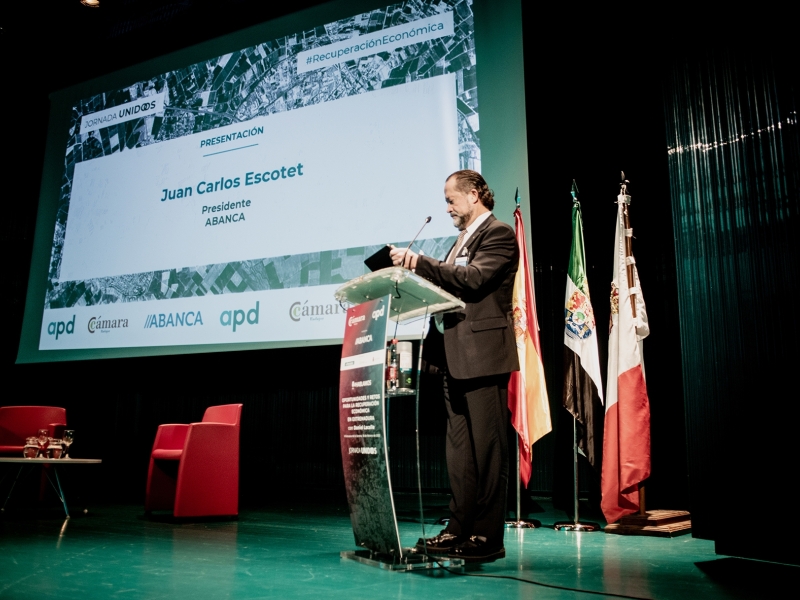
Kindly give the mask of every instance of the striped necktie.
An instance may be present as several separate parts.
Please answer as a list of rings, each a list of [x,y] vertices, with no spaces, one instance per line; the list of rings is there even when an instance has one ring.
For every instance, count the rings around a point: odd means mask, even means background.
[[[446,261],[447,264],[454,264],[459,251],[460,251],[465,236],[468,230],[464,229],[459,234],[455,244],[452,251],[448,257]]]

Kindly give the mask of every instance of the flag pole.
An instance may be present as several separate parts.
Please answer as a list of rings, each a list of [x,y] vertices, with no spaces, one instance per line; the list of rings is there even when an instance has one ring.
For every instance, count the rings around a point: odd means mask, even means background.
[[[517,479],[516,488],[516,518],[511,520],[505,520],[505,528],[522,529],[541,527],[541,522],[535,519],[523,519],[521,515],[521,468],[519,450],[519,437],[515,431],[516,447],[516,475]]]
[[[634,286],[630,284],[635,281],[634,265],[632,259],[633,255],[632,248],[632,229],[630,225],[629,208],[631,197],[627,192],[627,186],[630,182],[625,179],[624,172],[621,172],[621,196],[624,200],[623,212],[625,232],[625,245],[626,267],[626,271],[629,287],[633,290]],[[636,291],[629,293],[632,315],[635,320],[637,317],[636,304]]]
[[[598,531],[601,529],[598,523],[589,522],[581,523],[579,517],[579,488],[578,471],[579,471],[578,454],[577,418],[573,415],[573,510],[573,521],[561,521],[554,524],[554,529],[560,531],[568,531],[587,532]],[[577,198],[578,194],[578,188],[574,179],[573,182],[571,192],[573,203],[579,206],[580,204]]]
[[[564,521],[556,522],[553,526],[555,530],[564,531],[590,532],[595,531],[600,531],[600,527],[598,523],[588,522],[581,522],[579,516],[579,511],[578,460],[577,420],[573,415],[573,480],[574,504],[573,521]]]
[[[516,520],[505,520],[505,527],[520,529],[541,527],[541,522],[535,519],[523,519],[521,515],[521,487],[522,483],[521,478],[520,447],[519,435],[515,431],[516,451]],[[515,193],[515,210],[520,210],[520,205],[519,187],[517,187]]]
[[[621,190],[620,197],[624,199],[623,212],[623,216],[625,232],[625,245],[626,271],[629,289],[635,290],[635,281],[634,262],[632,248],[632,228],[630,223],[629,208],[631,197],[628,193],[627,187],[630,181],[625,178],[624,170],[621,173]],[[643,516],[647,514],[645,500],[645,486],[642,481],[637,485],[639,500],[639,514]],[[637,318],[636,303],[636,290],[630,293],[630,300],[632,316],[634,320]]]
[[[616,534],[672,537],[691,532],[691,518],[689,512],[678,510],[653,510],[647,511],[645,501],[645,479],[637,484],[639,511],[619,517],[604,528],[606,533]],[[632,246],[633,234],[630,221],[629,208],[631,197],[628,188],[630,183],[622,171],[621,176],[620,193],[618,197],[618,218],[621,211],[624,238],[625,276],[620,272],[615,272],[615,280],[619,280],[619,294],[626,283],[631,305],[631,314],[637,328],[646,316],[643,307],[642,291],[639,287],[637,271],[633,257]],[[604,498],[606,493],[619,494],[622,490],[610,488],[603,490]],[[616,500],[609,503],[608,507],[615,511],[620,509]],[[641,341],[636,341],[640,349],[640,364],[644,378],[644,365],[641,356]],[[622,303],[617,308],[620,320],[624,312]],[[641,303],[637,311],[636,302],[637,298]],[[609,372],[609,378],[613,377],[615,373]],[[647,418],[649,428],[649,406]],[[618,445],[613,451],[620,450]],[[615,257],[615,269],[618,264]],[[620,483],[615,479],[614,484]],[[604,469],[603,476],[607,475]],[[614,400],[619,401],[619,396]]]

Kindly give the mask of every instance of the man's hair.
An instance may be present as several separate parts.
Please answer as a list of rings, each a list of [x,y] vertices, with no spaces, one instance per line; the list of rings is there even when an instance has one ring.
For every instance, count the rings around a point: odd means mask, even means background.
[[[473,189],[477,190],[480,201],[487,209],[492,210],[494,206],[494,196],[492,191],[480,173],[473,170],[460,170],[451,174],[447,179],[455,178],[456,189],[460,192],[464,193],[468,193]]]

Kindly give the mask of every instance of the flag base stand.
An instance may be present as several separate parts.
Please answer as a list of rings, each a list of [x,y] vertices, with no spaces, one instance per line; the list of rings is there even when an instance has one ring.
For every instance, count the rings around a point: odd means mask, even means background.
[[[542,526],[541,521],[534,519],[519,519],[515,520],[510,520],[505,522],[505,528],[510,529],[518,529],[537,528]]]
[[[598,523],[588,522],[579,522],[566,521],[562,522],[556,522],[553,526],[554,529],[558,531],[566,531],[587,532],[600,531],[601,527]]]
[[[370,566],[392,571],[406,571],[440,569],[464,569],[464,563],[463,559],[451,559],[445,556],[435,559],[425,555],[417,553],[412,548],[406,548],[400,559],[393,555],[377,553],[370,550],[344,551],[340,552],[340,558],[352,560]]]
[[[519,437],[517,434],[516,439],[516,475],[517,479],[516,492],[516,519],[506,520],[504,524],[505,528],[510,529],[531,529],[541,527],[541,522],[536,519],[523,519],[521,515],[521,494],[522,484],[521,475],[520,452]]]
[[[691,532],[691,520],[689,512],[676,510],[652,510],[642,514],[633,514],[623,517],[615,523],[607,525],[605,529],[606,533],[663,537],[674,537]]]
[[[573,510],[574,520],[556,522],[553,526],[554,530],[561,531],[590,532],[601,530],[600,524],[590,522],[581,522],[579,516],[579,496],[578,473],[578,456],[579,450],[577,432],[577,420],[573,415],[573,499],[574,503]]]

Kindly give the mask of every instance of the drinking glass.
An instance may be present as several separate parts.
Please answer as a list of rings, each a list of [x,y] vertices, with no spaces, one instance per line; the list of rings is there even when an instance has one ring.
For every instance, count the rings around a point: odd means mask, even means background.
[[[47,449],[49,434],[49,430],[45,428],[37,430],[37,441],[39,446],[40,452],[40,456],[47,459],[46,449]]]
[[[69,459],[69,446],[73,443],[74,439],[74,430],[65,430],[62,437],[62,445],[66,447],[62,458]]]
[[[26,444],[23,450],[23,457],[31,459],[37,457],[39,451],[38,444],[38,439],[35,437],[26,437]]]
[[[57,438],[50,438],[49,443],[48,450],[49,454],[49,458],[58,459],[62,457],[63,451],[62,440]]]

